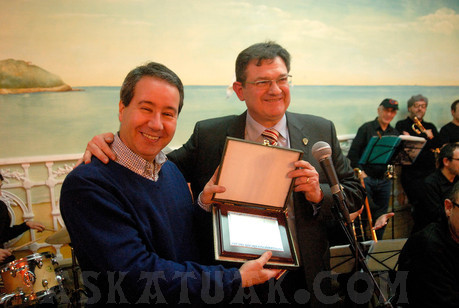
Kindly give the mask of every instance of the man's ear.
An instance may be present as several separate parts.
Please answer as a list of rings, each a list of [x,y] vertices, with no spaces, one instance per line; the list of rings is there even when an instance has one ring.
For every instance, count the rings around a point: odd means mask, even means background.
[[[451,161],[446,157],[444,157],[443,160],[443,164],[444,166],[448,166]]]
[[[446,215],[448,218],[451,214],[451,212],[454,205],[453,204],[450,199],[445,199],[444,203],[444,207]]]
[[[121,100],[119,102],[119,119],[120,123],[122,121],[122,117],[123,111],[126,106],[123,104]]]
[[[233,89],[236,94],[241,101],[243,101],[245,100],[243,91],[243,87],[241,82],[235,81],[233,84]]]

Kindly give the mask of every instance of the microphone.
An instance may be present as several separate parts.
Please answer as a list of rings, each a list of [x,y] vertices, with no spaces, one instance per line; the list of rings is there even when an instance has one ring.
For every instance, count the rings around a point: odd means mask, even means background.
[[[347,207],[345,203],[345,197],[340,185],[333,163],[331,156],[332,152],[331,148],[329,144],[323,141],[318,141],[313,145],[312,150],[312,154],[314,157],[320,164],[326,176],[331,189],[332,194],[337,197],[339,204],[341,210],[347,223],[350,224],[351,222],[349,217],[349,213]]]
[[[329,144],[323,141],[318,141],[313,145],[312,150],[312,154],[314,157],[320,164],[326,176],[330,186],[332,193],[337,196],[340,200],[344,200],[344,195],[339,184],[339,181],[331,157],[332,152],[331,148]]]

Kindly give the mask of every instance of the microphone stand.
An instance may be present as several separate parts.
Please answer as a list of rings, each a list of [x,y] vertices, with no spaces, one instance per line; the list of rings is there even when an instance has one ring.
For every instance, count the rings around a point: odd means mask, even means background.
[[[360,265],[364,272],[368,274],[374,286],[374,293],[382,304],[378,305],[377,307],[393,308],[392,304],[386,299],[380,288],[373,275],[367,266],[364,256],[359,243],[358,243],[356,238],[353,234],[352,224],[353,224],[350,220],[349,213],[346,201],[343,195],[343,199],[339,198],[336,194],[333,194],[334,200],[334,204],[332,207],[332,211],[336,219],[339,223],[345,234],[348,240],[350,245],[349,245],[351,252],[355,257],[356,263],[355,269],[358,269],[357,265]]]

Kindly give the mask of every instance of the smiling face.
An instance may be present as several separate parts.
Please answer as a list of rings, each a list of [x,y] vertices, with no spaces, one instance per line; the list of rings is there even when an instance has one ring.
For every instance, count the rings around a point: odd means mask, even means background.
[[[387,127],[393,119],[397,113],[397,112],[398,111],[393,108],[387,108],[383,106],[379,106],[378,109],[378,120],[382,127]]]
[[[148,161],[152,162],[156,156],[172,139],[175,132],[177,121],[180,97],[178,89],[173,85],[161,79],[148,76],[140,78],[135,87],[134,96],[127,107],[120,100],[119,107],[120,133],[121,140],[135,153],[139,155]]]
[[[249,62],[246,69],[246,81],[244,85],[240,82],[234,82],[233,88],[239,99],[245,101],[247,106],[248,111],[252,118],[260,124],[268,128],[273,126],[281,120],[290,103],[290,89],[288,84],[280,86],[274,81],[271,84],[268,88],[259,87],[252,83],[262,80],[275,80],[288,75],[288,70],[283,60],[279,56],[272,59],[261,60],[261,65],[257,65],[258,60],[254,59]]]

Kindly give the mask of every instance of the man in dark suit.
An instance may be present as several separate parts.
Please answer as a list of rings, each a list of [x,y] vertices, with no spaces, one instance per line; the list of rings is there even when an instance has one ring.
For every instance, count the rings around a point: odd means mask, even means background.
[[[294,178],[293,209],[289,210],[289,217],[294,218],[303,271],[291,271],[284,277],[286,288],[293,296],[289,298],[299,302],[309,302],[311,307],[319,307],[325,303],[336,302],[336,298],[313,290],[314,285],[322,282],[319,273],[329,269],[329,250],[326,229],[326,222],[332,219],[331,207],[334,201],[326,176],[319,164],[312,154],[312,146],[318,141],[325,141],[331,146],[333,163],[340,182],[346,195],[351,212],[361,207],[365,193],[358,180],[354,178],[349,162],[343,155],[338,142],[334,125],[331,121],[316,116],[286,112],[290,102],[290,55],[284,48],[273,42],[267,42],[252,45],[240,53],[236,61],[236,80],[233,85],[234,90],[240,100],[246,102],[247,110],[243,114],[211,119],[198,122],[190,139],[180,148],[168,154],[169,159],[176,164],[190,184],[194,197],[198,199],[203,207],[207,205],[200,198],[199,194],[214,173],[220,162],[227,136],[258,142],[263,142],[262,132],[266,129],[276,129],[279,136],[278,145],[304,151],[303,159],[295,163],[296,170],[289,173],[289,177]],[[88,145],[84,158],[85,162],[90,160],[91,153],[106,161],[109,159],[101,155],[103,150],[111,158],[115,157],[109,150],[105,142],[111,142],[112,134],[104,134],[95,137]],[[213,256],[211,213],[207,217],[202,223],[203,249],[209,259]]]

